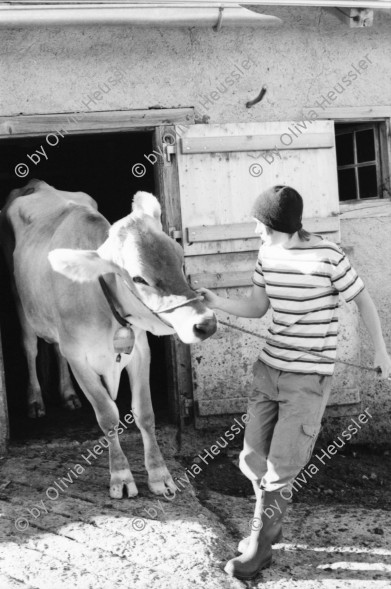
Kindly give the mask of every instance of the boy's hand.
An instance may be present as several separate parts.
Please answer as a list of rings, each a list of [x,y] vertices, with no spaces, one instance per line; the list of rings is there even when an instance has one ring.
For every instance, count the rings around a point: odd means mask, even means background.
[[[379,376],[383,379],[387,379],[391,380],[391,359],[386,351],[375,352],[374,366],[380,368],[381,372]]]
[[[201,295],[203,296],[203,301],[205,305],[212,309],[214,309],[218,308],[218,304],[219,298],[218,296],[208,289],[202,287],[198,289],[197,288],[196,292]]]

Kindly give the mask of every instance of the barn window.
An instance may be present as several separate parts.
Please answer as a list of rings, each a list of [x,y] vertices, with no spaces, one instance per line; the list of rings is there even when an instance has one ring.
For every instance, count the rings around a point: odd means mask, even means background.
[[[354,124],[348,123],[335,125],[339,196],[340,201],[361,200],[371,198],[381,198],[383,185],[380,146],[380,123],[362,123]]]

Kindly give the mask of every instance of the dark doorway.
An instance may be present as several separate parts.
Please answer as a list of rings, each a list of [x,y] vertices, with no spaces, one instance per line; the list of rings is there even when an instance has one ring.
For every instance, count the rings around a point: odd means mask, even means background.
[[[0,142],[0,208],[12,189],[23,186],[32,178],[38,178],[61,190],[86,192],[97,201],[99,210],[111,223],[127,215],[131,210],[132,197],[139,189],[155,193],[153,158],[148,161],[144,156],[152,153],[153,132],[122,132],[118,133],[85,134],[59,136],[55,146],[48,145],[45,135],[26,138],[8,139]],[[11,432],[11,439],[22,439],[34,437],[51,437],[73,436],[77,439],[92,435],[91,428],[100,435],[91,406],[79,389],[82,406],[82,410],[68,411],[60,406],[57,385],[57,372],[55,360],[51,346],[40,340],[38,366],[42,380],[47,416],[38,420],[27,419],[27,367],[21,344],[21,335],[4,260],[1,258],[0,275],[0,318]],[[157,421],[168,421],[168,389],[164,339],[148,335],[152,353],[151,380],[152,400]],[[127,375],[123,370],[117,402],[121,416],[130,411],[131,399]],[[31,172],[24,178],[17,178],[14,167],[21,162],[27,163]],[[132,172],[132,167],[139,162],[145,164],[145,175],[137,179]],[[37,164],[27,156],[41,151],[43,147],[47,157],[33,157]],[[51,134],[51,143],[56,141]]]

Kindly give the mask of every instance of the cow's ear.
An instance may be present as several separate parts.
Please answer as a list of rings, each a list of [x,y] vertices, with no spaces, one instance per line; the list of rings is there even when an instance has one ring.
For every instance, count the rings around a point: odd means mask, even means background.
[[[132,207],[132,212],[145,214],[152,217],[156,221],[160,228],[162,228],[161,219],[161,207],[159,202],[156,197],[152,194],[147,192],[138,191],[134,196]]]
[[[109,260],[102,259],[95,250],[56,249],[51,251],[48,255],[49,262],[54,270],[59,273],[76,282],[88,282],[93,281],[103,274],[115,272],[118,270],[117,265]]]

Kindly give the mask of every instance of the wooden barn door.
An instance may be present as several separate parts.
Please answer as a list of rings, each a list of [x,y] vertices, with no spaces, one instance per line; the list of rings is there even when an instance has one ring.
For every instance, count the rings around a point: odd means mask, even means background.
[[[185,252],[186,270],[194,287],[205,286],[225,296],[235,297],[245,295],[251,285],[251,279],[260,243],[254,233],[255,223],[251,221],[250,212],[253,201],[261,191],[275,184],[290,184],[303,195],[305,206],[304,228],[321,233],[338,242],[340,237],[338,212],[339,208],[336,160],[333,121],[312,121],[301,134],[299,128],[288,122],[180,126],[176,128],[177,137],[176,154],[178,164],[182,241]],[[246,407],[246,395],[252,375],[252,367],[263,341],[221,325],[215,336],[199,345],[191,346],[191,360],[194,398],[197,417],[243,412]],[[334,390],[330,404],[339,407],[337,414],[359,402],[357,374],[349,370],[339,368],[334,381]],[[339,355],[357,361],[359,350],[357,316],[351,304],[343,307]],[[219,318],[265,336],[270,317],[270,312],[261,320],[237,319],[218,312]]]

